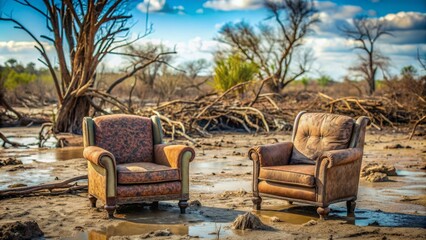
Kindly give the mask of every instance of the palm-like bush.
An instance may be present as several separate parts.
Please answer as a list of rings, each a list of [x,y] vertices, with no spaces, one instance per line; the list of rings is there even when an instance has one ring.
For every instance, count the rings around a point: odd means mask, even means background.
[[[221,91],[225,91],[237,84],[251,80],[255,77],[253,76],[258,73],[259,69],[257,65],[251,62],[245,62],[239,55],[235,54],[225,59],[219,60],[216,64],[214,77],[213,80],[213,86],[216,90]]]

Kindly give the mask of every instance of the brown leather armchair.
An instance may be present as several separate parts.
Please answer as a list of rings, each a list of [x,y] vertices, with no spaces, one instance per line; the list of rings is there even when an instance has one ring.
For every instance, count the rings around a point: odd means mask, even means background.
[[[327,216],[330,210],[328,206],[333,203],[347,201],[347,207],[348,213],[353,213],[357,196],[361,164],[362,160],[366,126],[369,124],[369,118],[362,116],[355,120],[346,116],[322,113],[312,113],[300,112],[295,120],[292,138],[292,142],[287,142],[253,147],[249,151],[249,157],[253,162],[253,202],[255,211],[261,209],[262,197],[268,197],[284,199],[291,203],[294,201],[318,206],[317,211],[321,218]]]
[[[196,154],[192,148],[181,145],[169,145],[163,144],[163,134],[160,119],[156,116],[149,118],[131,115],[118,114],[93,118],[85,117],[83,122],[84,158],[88,160],[88,186],[89,200],[94,208],[98,199],[102,201],[109,217],[113,216],[116,205],[129,203],[152,202],[152,206],[157,207],[160,200],[171,200],[178,199],[181,213],[185,213],[189,196],[189,164]]]

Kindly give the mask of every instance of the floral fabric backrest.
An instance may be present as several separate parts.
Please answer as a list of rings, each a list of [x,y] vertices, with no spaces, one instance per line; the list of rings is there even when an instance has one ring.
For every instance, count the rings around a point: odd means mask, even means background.
[[[115,115],[110,115],[97,117],[93,119],[94,125],[95,145],[110,151],[114,155],[117,164],[135,162],[153,162],[153,143],[152,122],[150,118],[147,118],[138,116],[121,114],[117,114]]]

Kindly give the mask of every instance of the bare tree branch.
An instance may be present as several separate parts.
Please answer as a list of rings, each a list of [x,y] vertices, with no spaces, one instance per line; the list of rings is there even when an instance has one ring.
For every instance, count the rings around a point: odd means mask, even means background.
[[[223,26],[219,33],[218,41],[226,44],[231,48],[231,52],[240,52],[247,60],[257,64],[261,70],[259,74],[262,79],[272,75],[273,79],[269,85],[274,91],[279,92],[288,84],[306,72],[307,67],[294,67],[293,56],[302,44],[305,37],[310,31],[312,25],[319,21],[314,13],[316,12],[313,1],[307,0],[285,0],[283,1],[264,1],[265,6],[269,12],[271,16],[267,18],[268,22],[259,24],[256,29],[246,22],[232,23],[228,23]]]
[[[377,70],[382,68],[382,72],[385,72],[389,63],[389,58],[383,56],[377,48],[375,48],[376,41],[383,35],[391,35],[391,33],[385,29],[385,22],[378,19],[369,19],[365,17],[358,18],[354,18],[351,25],[338,26],[339,28],[347,38],[354,40],[355,44],[354,48],[362,51],[358,56],[359,60],[358,64],[350,68],[350,70],[360,73],[360,76],[368,83],[369,89],[369,95],[373,94],[375,90],[375,85]]]

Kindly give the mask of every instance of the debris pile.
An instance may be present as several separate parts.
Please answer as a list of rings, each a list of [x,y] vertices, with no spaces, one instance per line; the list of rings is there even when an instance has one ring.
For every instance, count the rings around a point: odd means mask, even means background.
[[[382,164],[374,163],[370,163],[363,167],[361,173],[361,177],[365,180],[371,182],[380,182],[389,181],[388,176],[397,176],[397,174],[396,170],[394,166],[387,166]]]
[[[24,221],[26,222],[17,221],[15,222],[12,222],[6,223],[0,226],[0,240],[13,239],[17,240],[34,239],[42,237],[44,234],[39,227],[36,221]]]
[[[260,230],[262,229],[264,230],[269,228],[267,225],[263,224],[259,218],[255,215],[249,212],[246,213],[242,215],[240,215],[236,218],[232,224],[231,228],[234,229],[242,230],[249,229],[256,229]]]

